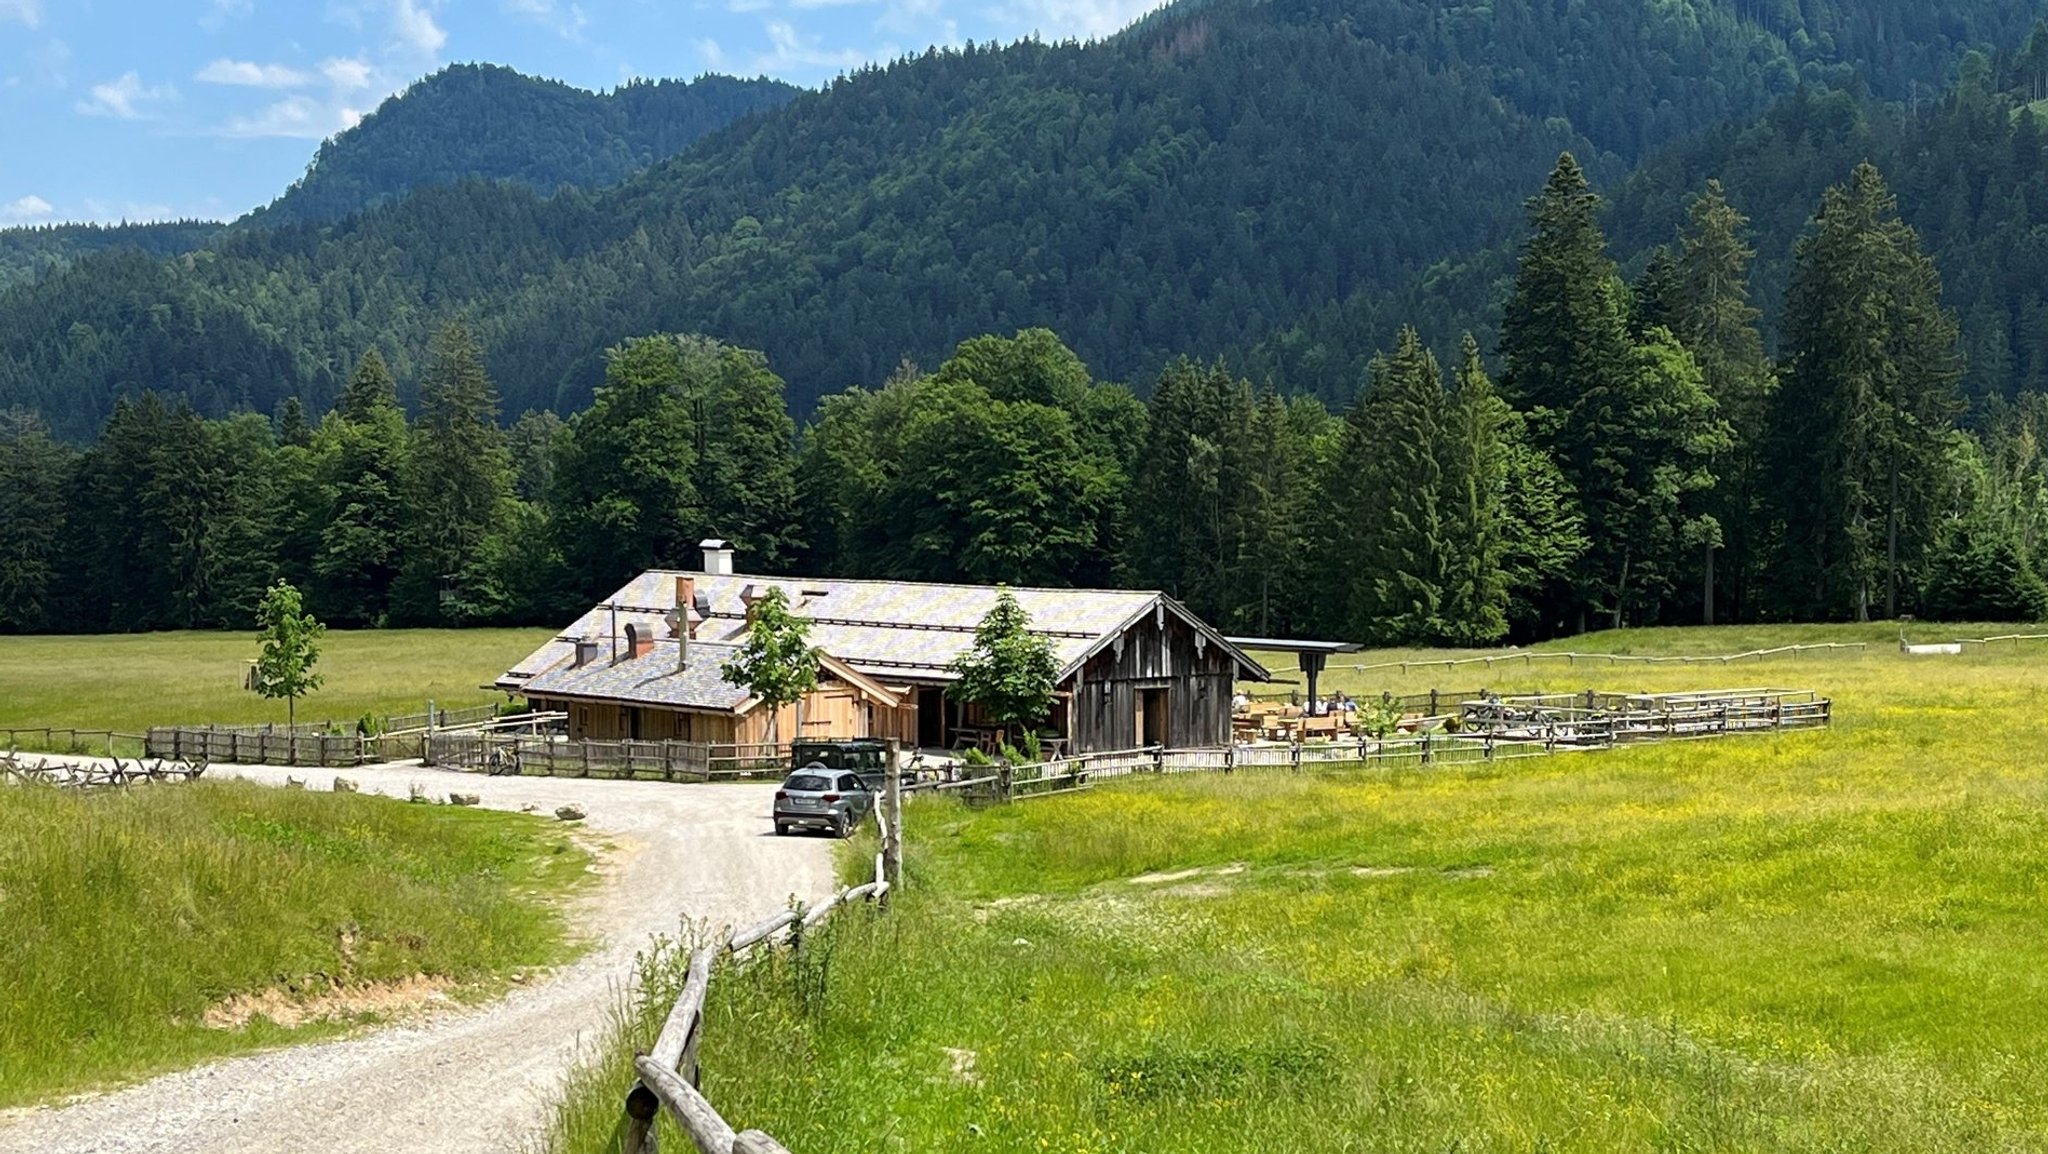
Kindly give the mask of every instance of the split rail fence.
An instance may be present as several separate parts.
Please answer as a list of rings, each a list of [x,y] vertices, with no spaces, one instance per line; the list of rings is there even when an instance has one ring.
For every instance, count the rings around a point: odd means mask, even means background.
[[[1087,788],[1099,780],[1138,773],[1231,772],[1241,768],[1290,768],[1343,764],[1391,768],[1465,765],[1651,742],[1690,740],[1823,728],[1832,724],[1832,701],[1807,690],[1740,689],[1642,695],[1598,693],[1472,697],[1453,703],[1437,692],[1389,700],[1433,711],[1419,731],[1324,742],[1271,743],[1180,749],[1157,747],[1078,755],[1029,765],[995,765],[978,776],[959,781],[921,784],[909,788],[1007,800]]]
[[[883,844],[875,859],[873,881],[839,890],[808,909],[793,907],[741,931],[726,929],[693,953],[684,987],[667,1016],[651,1051],[635,1056],[638,1079],[625,1098],[623,1154],[654,1154],[653,1128],[656,1115],[664,1109],[701,1154],[790,1154],[778,1141],[758,1130],[736,1131],[702,1093],[698,1054],[704,1027],[704,1004],[717,963],[772,941],[778,934],[786,934],[790,949],[802,949],[804,937],[834,913],[863,900],[886,906],[891,889],[902,884],[902,858],[900,789],[892,782],[885,805],[874,809]]]
[[[19,752],[0,753],[0,785],[12,782],[70,788],[101,788],[196,780],[209,768],[204,761],[192,762],[141,759],[131,760],[116,758],[109,764],[95,760],[79,762],[39,758],[32,764]]]

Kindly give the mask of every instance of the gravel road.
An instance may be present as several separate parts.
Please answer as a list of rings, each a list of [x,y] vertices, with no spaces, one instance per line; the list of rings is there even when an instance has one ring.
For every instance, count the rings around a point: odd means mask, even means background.
[[[682,917],[741,925],[772,913],[794,895],[811,902],[832,889],[831,842],[818,837],[777,838],[767,818],[774,787],[480,776],[408,766],[344,770],[366,790],[403,798],[416,781],[441,800],[451,791],[478,793],[487,808],[579,804],[588,811],[587,827],[617,847],[601,862],[606,879],[576,912],[577,922],[597,943],[584,959],[484,1006],[446,1009],[350,1037],[229,1059],[59,1106],[0,1113],[0,1154],[70,1152],[216,1154],[299,1152],[516,1152],[532,1142],[559,1082],[602,1030],[611,1001],[629,974],[633,955],[654,933],[675,931]],[[211,772],[281,784],[288,771],[264,767],[215,766]],[[315,790],[329,787],[332,771],[295,769]]]

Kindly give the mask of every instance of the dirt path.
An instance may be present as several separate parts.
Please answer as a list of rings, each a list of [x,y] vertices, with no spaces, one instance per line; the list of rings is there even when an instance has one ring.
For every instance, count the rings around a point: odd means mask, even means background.
[[[402,798],[417,781],[439,798],[454,790],[477,793],[489,808],[582,804],[591,830],[618,845],[605,866],[609,876],[579,912],[577,921],[598,943],[584,960],[486,1006],[451,1010],[352,1037],[229,1059],[67,1105],[0,1113],[0,1153],[176,1151],[183,1154],[518,1151],[532,1139],[562,1078],[602,1030],[614,993],[628,976],[633,954],[653,933],[674,931],[682,917],[743,924],[775,911],[793,894],[810,901],[830,891],[832,843],[820,838],[776,838],[766,818],[774,787],[485,777],[408,766],[341,771],[371,790]],[[281,784],[287,771],[262,767],[215,767],[214,771]],[[317,790],[328,787],[331,771],[291,770]]]

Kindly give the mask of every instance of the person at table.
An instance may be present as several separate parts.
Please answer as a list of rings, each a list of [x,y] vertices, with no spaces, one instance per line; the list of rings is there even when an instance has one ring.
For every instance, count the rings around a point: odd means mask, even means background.
[[[1231,698],[1231,709],[1234,715],[1246,712],[1250,703],[1250,697],[1240,690]]]

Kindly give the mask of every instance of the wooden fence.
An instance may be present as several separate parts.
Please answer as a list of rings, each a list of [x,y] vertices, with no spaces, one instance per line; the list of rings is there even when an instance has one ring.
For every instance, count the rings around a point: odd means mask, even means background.
[[[770,776],[778,779],[789,771],[789,746],[765,744],[709,744],[669,740],[655,741],[572,739],[554,735],[482,730],[425,735],[421,755],[427,764],[498,774],[696,781]]]
[[[86,729],[67,727],[36,726],[0,729],[6,735],[4,749],[26,749],[40,752],[86,754],[114,757],[122,748],[147,753],[144,736],[103,729]]]
[[[623,1154],[654,1154],[652,1128],[656,1114],[664,1108],[701,1154],[789,1154],[779,1142],[759,1130],[736,1131],[700,1091],[699,1048],[703,1030],[703,1007],[716,964],[787,933],[790,949],[801,949],[806,932],[822,924],[834,912],[862,900],[886,906],[891,889],[902,884],[902,857],[900,791],[893,776],[885,804],[874,811],[882,836],[882,849],[875,857],[874,881],[839,890],[808,910],[795,906],[737,933],[728,927],[693,954],[683,990],[669,1011],[651,1052],[635,1056],[637,1081],[625,1097]]]
[[[373,760],[367,740],[355,733],[339,734],[270,727],[151,727],[144,738],[145,754],[152,757],[195,758],[227,764],[262,764],[328,767],[351,767]]]
[[[1362,735],[1326,742],[1265,743],[1184,749],[1156,747],[1079,755],[1016,767],[998,762],[982,774],[961,781],[919,784],[911,789],[962,793],[971,799],[1009,800],[1086,788],[1103,779],[1139,773],[1230,772],[1247,768],[1289,768],[1340,765],[1392,768],[1466,765],[1647,742],[1699,739],[1828,727],[1832,719],[1831,700],[1803,690],[1737,689],[1650,695],[1599,693],[1478,697],[1454,704],[1434,694],[1398,700],[1448,709],[1420,732],[1398,732],[1381,737]]]
[[[0,785],[10,781],[70,788],[124,787],[136,784],[190,781],[202,776],[208,767],[204,761],[192,762],[112,759],[112,765],[97,761],[77,762],[39,758],[32,764],[17,752],[0,753]]]

